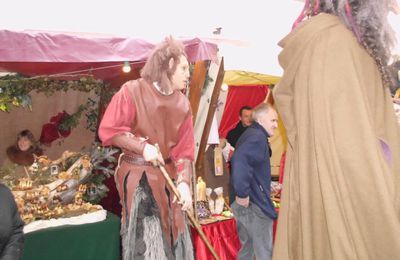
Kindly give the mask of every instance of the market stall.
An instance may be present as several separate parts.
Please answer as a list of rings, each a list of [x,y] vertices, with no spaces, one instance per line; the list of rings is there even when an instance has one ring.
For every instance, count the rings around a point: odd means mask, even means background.
[[[41,259],[54,259],[54,255],[37,253],[34,245],[43,243],[47,234],[63,237],[69,232],[74,233],[81,228],[105,225],[111,220],[115,223],[115,218],[106,212],[97,202],[90,205],[87,201],[94,193],[98,194],[103,184],[104,170],[112,172],[116,156],[115,152],[109,152],[102,162],[97,164],[95,169],[92,154],[80,149],[85,144],[87,149],[96,138],[96,128],[108,99],[117,88],[125,81],[138,78],[140,70],[154,45],[142,40],[107,36],[42,32],[15,32],[2,30],[0,34],[0,71],[16,73],[0,77],[1,98],[0,111],[0,119],[10,128],[0,134],[0,161],[4,161],[6,148],[14,138],[20,129],[30,128],[35,136],[40,137],[40,143],[45,146],[44,156],[36,157],[33,165],[20,168],[18,175],[12,168],[2,169],[0,177],[12,189],[22,216],[27,224],[28,248],[24,256],[28,260],[36,255]],[[183,40],[189,61],[196,66],[200,63],[218,63],[216,45],[196,39]],[[192,106],[196,103],[195,90],[201,91],[205,80],[197,79],[192,81],[190,86]],[[116,206],[120,200],[115,196],[110,203],[102,203],[109,206]],[[53,227],[56,221],[61,225],[81,224],[75,227]],[[123,65],[128,65],[131,72],[122,72]],[[52,102],[56,109],[49,108],[47,100]],[[95,152],[106,148],[95,145]],[[88,215],[92,216],[85,222],[75,221],[84,219]],[[119,230],[113,230],[113,235],[119,237]],[[88,236],[96,236],[96,232],[88,231]],[[115,190],[114,184],[111,180],[109,188]],[[95,222],[91,217],[98,212]],[[118,213],[118,209],[105,208]],[[69,149],[73,156],[66,154]],[[86,116],[86,121],[79,116]],[[119,243],[114,245],[119,249]],[[193,73],[198,73],[196,68]]]
[[[209,137],[208,142],[208,147],[204,153],[203,157],[204,159],[201,178],[197,184],[197,203],[196,207],[198,216],[203,229],[221,259],[234,259],[240,249],[240,245],[237,234],[235,221],[232,215],[228,213],[230,209],[228,204],[229,182],[229,168],[225,160],[230,156],[222,156],[224,144],[224,138],[229,130],[237,124],[238,116],[240,107],[246,105],[253,107],[264,101],[273,104],[271,92],[272,87],[279,81],[279,77],[243,71],[225,71],[223,83],[229,86],[223,91],[218,100],[215,122],[219,127],[219,141]],[[279,170],[281,157],[286,144],[286,136],[281,122],[279,122],[279,131],[270,141],[273,152],[273,157],[271,158],[272,172],[273,176],[277,179]],[[193,240],[196,250],[196,255],[198,259],[212,259],[211,255],[195,230],[193,230]],[[272,188],[276,190],[272,192],[276,209],[279,213],[279,193],[280,185],[275,182]],[[222,194],[222,206],[220,210],[216,210],[220,194]],[[273,227],[275,234],[276,224],[276,220]]]

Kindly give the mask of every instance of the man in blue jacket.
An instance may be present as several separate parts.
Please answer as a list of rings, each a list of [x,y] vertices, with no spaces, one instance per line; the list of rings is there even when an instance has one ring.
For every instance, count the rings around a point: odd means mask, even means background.
[[[236,219],[238,233],[241,244],[241,248],[238,254],[238,259],[254,259],[255,255],[257,260],[272,258],[272,237],[273,221],[277,216],[276,212],[270,197],[271,174],[270,171],[270,151],[268,138],[273,135],[277,125],[278,116],[275,110],[269,104],[263,103],[254,108],[252,115],[254,122],[242,135],[238,141],[236,147],[232,160],[232,184],[234,188],[236,197],[235,201],[232,205],[232,209]]]

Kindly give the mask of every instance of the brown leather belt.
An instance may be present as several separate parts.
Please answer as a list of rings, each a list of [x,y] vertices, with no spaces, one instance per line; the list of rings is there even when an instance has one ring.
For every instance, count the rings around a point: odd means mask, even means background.
[[[141,156],[137,156],[124,154],[124,155],[121,156],[121,159],[126,162],[134,165],[147,166],[153,166],[153,164],[152,163],[147,161]],[[172,163],[172,160],[169,158],[165,158],[167,159],[164,159],[165,164]]]

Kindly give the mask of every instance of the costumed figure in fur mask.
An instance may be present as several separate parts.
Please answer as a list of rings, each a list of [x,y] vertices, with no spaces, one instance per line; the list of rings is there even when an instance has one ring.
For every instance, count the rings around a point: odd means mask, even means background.
[[[123,259],[193,259],[193,249],[184,211],[192,207],[192,197],[190,189],[190,183],[192,172],[191,162],[194,158],[194,139],[192,117],[189,100],[180,92],[187,87],[189,79],[189,66],[183,44],[171,38],[167,39],[155,48],[141,72],[141,79],[126,82],[114,96],[108,106],[100,125],[99,135],[104,145],[113,145],[121,148],[123,153],[120,157],[115,179],[122,206],[122,224],[121,231],[123,242]],[[176,202],[173,197],[173,193],[169,190],[159,169],[153,165],[154,160],[163,163],[171,178],[175,181],[181,197],[181,202]]]
[[[287,131],[288,141],[283,187],[273,259],[278,260],[349,259],[353,260],[384,259],[400,259],[400,133],[395,116],[388,84],[388,64],[391,60],[391,51],[394,44],[394,33],[387,20],[388,12],[399,10],[395,0],[306,0],[304,9],[295,24],[293,31],[278,44],[284,48],[279,56],[279,61],[284,70],[284,75],[273,91],[275,101]],[[310,17],[305,22],[303,17]]]

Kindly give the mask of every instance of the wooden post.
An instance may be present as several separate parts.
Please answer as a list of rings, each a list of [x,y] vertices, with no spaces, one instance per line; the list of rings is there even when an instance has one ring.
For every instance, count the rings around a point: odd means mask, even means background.
[[[190,83],[189,101],[190,101],[192,111],[193,119],[193,123],[195,123],[198,110],[201,96],[201,92],[204,84],[207,72],[206,61],[197,61],[195,64],[194,69]]]
[[[213,118],[217,105],[221,87],[222,85],[225,71],[224,70],[224,60],[222,57],[214,89],[211,97],[210,104],[204,129],[201,139],[199,149],[198,156],[196,162],[196,173],[197,177],[200,176],[204,179],[205,176],[203,166],[204,168],[204,156],[208,138],[210,131]]]

